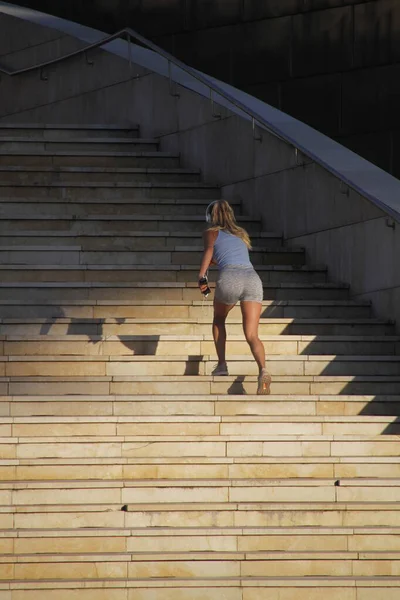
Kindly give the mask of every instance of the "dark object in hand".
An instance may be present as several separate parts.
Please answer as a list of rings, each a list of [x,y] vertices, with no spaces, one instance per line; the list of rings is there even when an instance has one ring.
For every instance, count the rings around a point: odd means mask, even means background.
[[[203,292],[202,290],[202,294],[206,297],[211,293],[211,291],[208,285],[208,278],[206,277],[201,277],[198,282],[199,286],[203,286],[206,285],[207,287]]]

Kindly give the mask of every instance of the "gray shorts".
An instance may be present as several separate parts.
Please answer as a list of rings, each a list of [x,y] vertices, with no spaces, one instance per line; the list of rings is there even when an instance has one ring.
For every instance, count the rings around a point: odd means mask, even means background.
[[[243,301],[262,302],[263,298],[263,286],[260,278],[256,272],[252,267],[228,266],[220,271],[216,282],[215,301],[228,305],[232,305]]]

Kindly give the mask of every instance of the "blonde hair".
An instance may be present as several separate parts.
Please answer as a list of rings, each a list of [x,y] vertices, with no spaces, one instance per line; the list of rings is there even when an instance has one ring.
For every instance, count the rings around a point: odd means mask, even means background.
[[[223,200],[218,200],[211,208],[210,212],[211,220],[211,224],[209,230],[214,231],[224,230],[225,231],[240,238],[246,245],[251,250],[251,242],[247,231],[241,227],[237,225],[233,209],[227,201]]]

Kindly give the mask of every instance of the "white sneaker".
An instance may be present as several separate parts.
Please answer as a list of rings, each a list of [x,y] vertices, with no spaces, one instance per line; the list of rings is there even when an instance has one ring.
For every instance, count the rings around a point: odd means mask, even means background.
[[[226,363],[224,363],[220,365],[217,364],[213,370],[211,374],[211,375],[216,376],[225,376],[229,375],[228,369]]]

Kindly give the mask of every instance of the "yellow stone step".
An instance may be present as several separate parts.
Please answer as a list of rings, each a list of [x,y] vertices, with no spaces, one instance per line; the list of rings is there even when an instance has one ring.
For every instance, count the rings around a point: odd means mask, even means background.
[[[372,396],[322,396],[272,395],[262,398],[252,395],[243,396],[223,395],[218,396],[202,395],[150,396],[136,395],[114,396],[116,395],[96,396],[78,395],[73,398],[69,396],[53,395],[49,396],[1,396],[0,409],[0,416],[4,417],[71,416],[77,417],[122,416],[144,417],[149,416],[220,416],[224,417],[257,416],[355,416],[359,415],[370,416],[398,416],[400,408],[400,395],[386,396],[382,395]]]
[[[5,436],[22,438],[27,437],[48,437],[65,436],[74,437],[97,436],[149,436],[154,437],[161,436],[165,438],[169,436],[220,436],[220,439],[230,439],[235,436],[244,440],[259,436],[276,436],[277,432],[282,436],[364,436],[395,435],[400,432],[400,425],[396,417],[361,416],[292,416],[286,417],[268,416],[165,416],[129,417],[125,416],[67,417],[0,417],[0,430]]]
[[[103,436],[73,437],[19,438],[5,437],[10,428],[6,424],[0,443],[0,458],[8,460],[12,459],[69,458],[132,458],[225,457],[231,458],[294,457],[371,457],[398,457],[398,436],[380,435],[375,437],[327,435],[323,436],[307,435],[272,435],[252,436],[247,439],[242,436],[148,436]]]
[[[58,483],[54,481],[32,482],[8,482],[0,483],[0,500],[1,504],[31,505],[44,504],[48,505],[63,504],[77,505],[83,502],[95,505],[101,503],[126,504],[194,502],[212,503],[239,502],[288,502],[294,498],[299,502],[398,502],[400,498],[400,480],[392,479],[341,479],[339,483],[335,480],[302,478],[298,479],[255,480],[159,480],[121,481],[116,480],[88,481],[77,481],[69,480]]]
[[[215,348],[210,331],[211,325],[205,325],[178,322],[172,321],[161,324],[159,334],[155,333],[158,325],[150,322],[113,323],[95,322],[78,323],[74,322],[62,323],[58,322],[52,323],[44,320],[39,323],[22,322],[18,323],[0,323],[0,352],[4,355],[72,355],[118,356],[129,355],[178,356],[183,354],[211,356],[215,359]],[[324,336],[315,334],[311,336],[291,334],[271,335],[260,333],[260,338],[264,345],[267,357],[278,355],[331,355],[382,356],[399,355],[400,345],[400,336]],[[249,347],[243,336],[241,322],[235,323],[230,322],[227,327],[228,338],[227,353],[228,358],[239,356],[252,356]],[[181,328],[193,332],[189,335],[170,334],[160,333],[164,330],[174,331]],[[260,324],[260,332],[275,325],[263,319]],[[332,325],[340,328],[341,324]],[[120,328],[120,335],[116,334]],[[129,334],[122,333],[129,330]],[[376,325],[371,323],[372,328]]]
[[[199,300],[199,291],[196,283],[170,282],[137,282],[127,283],[90,281],[86,282],[64,282],[61,277],[59,282],[31,282],[15,283],[9,282],[0,284],[0,301],[13,299],[17,302],[29,296],[32,303],[60,300],[60,306],[71,300],[89,300],[93,301],[106,300],[128,300],[133,297],[137,300],[145,300],[156,297],[160,300]],[[265,300],[316,300],[320,299],[331,300],[347,300],[349,295],[349,288],[346,284],[326,283],[279,283],[273,284],[265,283],[263,287]]]
[[[108,554],[101,552],[95,553],[60,553],[34,557],[26,554],[4,555],[1,559],[2,580],[47,580],[50,571],[54,580],[68,579],[74,576],[89,580],[95,580],[104,578],[115,579],[132,578],[139,579],[182,578],[191,579],[199,577],[264,577],[266,573],[273,573],[275,577],[375,577],[400,576],[400,553],[384,552],[380,553],[336,552],[320,552],[316,553],[304,552],[257,552],[245,553],[239,552],[133,553],[116,553]]]
[[[24,322],[33,318],[51,319],[61,323],[65,319],[110,319],[115,320],[116,317],[127,319],[143,318],[148,319],[180,318],[203,319],[212,313],[212,301],[203,302],[198,300],[179,300],[171,301],[158,299],[148,299],[143,301],[135,300],[72,300],[67,301],[60,296],[59,301],[46,299],[38,302],[24,298],[11,300],[0,300],[0,316],[7,319],[20,319]],[[370,303],[345,300],[322,300],[318,301],[308,300],[265,300],[263,304],[263,318],[285,318],[291,320],[295,319],[314,318],[365,319],[371,316]],[[240,307],[236,306],[230,313],[229,320],[233,318],[241,318]]]
[[[0,511],[0,528],[12,530],[15,537],[17,530],[27,530],[26,535],[30,537],[35,534],[35,530],[40,529],[38,537],[68,535],[67,530],[70,530],[70,535],[83,535],[90,529],[106,529],[105,536],[110,529],[139,528],[143,532],[147,527],[168,528],[169,532],[174,528],[186,528],[271,527],[290,527],[294,528],[313,527],[317,528],[364,527],[382,527],[391,528],[400,526],[400,510],[399,503],[382,502],[352,503],[310,503],[283,503],[278,506],[274,503],[205,503],[142,504],[128,505],[121,511],[121,504],[72,505],[33,505],[11,506],[3,505]]]
[[[36,582],[6,583],[0,584],[0,595],[6,589],[4,600],[100,600],[177,600],[204,600],[279,600],[319,600],[322,596],[327,600],[397,600],[400,586],[400,578],[392,577],[381,578],[377,577],[317,577],[301,578],[277,577],[261,578],[230,577],[205,579],[199,578],[188,580],[184,578],[152,580],[144,579],[130,579],[118,582],[108,579],[91,582],[81,579],[67,579],[62,582]]]
[[[65,377],[49,376],[39,376],[33,377],[26,376],[0,377],[0,394],[9,396],[22,395],[102,395],[178,395],[238,395],[255,394],[257,387],[257,376],[245,375],[221,377],[201,376],[130,376],[105,376]],[[273,376],[270,393],[277,395],[293,394],[300,395],[368,395],[400,395],[400,376],[286,376]]]
[[[395,458],[386,461],[376,460],[372,457],[365,461],[355,458],[342,463],[340,457],[313,457],[277,459],[227,459],[221,458],[185,459],[154,459],[140,460],[118,458],[76,459],[31,460],[27,459],[0,460],[0,482],[11,481],[86,480],[90,471],[90,479],[126,480],[161,479],[179,480],[184,479],[241,479],[312,478],[325,478],[339,480],[349,478],[400,478],[400,467]]]
[[[77,356],[56,355],[14,356],[0,356],[0,377],[32,377],[36,376],[75,377],[91,377],[158,376],[211,375],[216,365],[216,358],[209,355],[140,355],[130,356],[90,355]],[[277,376],[360,376],[400,376],[400,356],[362,356],[304,355],[272,355],[267,358],[266,365],[273,378]],[[227,357],[229,371],[232,376],[258,375],[258,368],[253,358],[248,355],[242,356],[232,356]]]

